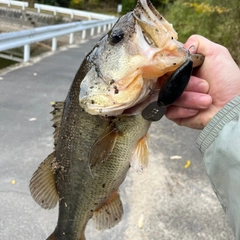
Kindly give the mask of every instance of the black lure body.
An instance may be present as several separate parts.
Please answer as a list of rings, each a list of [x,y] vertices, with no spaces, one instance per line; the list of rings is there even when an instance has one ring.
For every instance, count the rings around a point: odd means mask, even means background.
[[[148,106],[143,109],[142,113],[142,117],[147,120],[150,121],[157,121],[161,119],[165,113],[168,105],[169,106],[170,105],[180,97],[184,91],[190,79],[192,73],[193,65],[193,61],[189,58],[187,58],[187,60],[180,67],[176,69],[164,83],[160,91],[158,96],[158,100],[149,104]]]

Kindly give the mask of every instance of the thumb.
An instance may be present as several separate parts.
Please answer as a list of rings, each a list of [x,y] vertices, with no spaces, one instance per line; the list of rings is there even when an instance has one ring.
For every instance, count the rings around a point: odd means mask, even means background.
[[[216,44],[215,43],[204,37],[199,35],[194,35],[190,36],[186,43],[184,45],[185,48],[190,50],[193,53],[201,53],[206,56],[209,55],[213,54],[213,50],[216,49],[212,46]],[[192,47],[193,46],[195,47]]]

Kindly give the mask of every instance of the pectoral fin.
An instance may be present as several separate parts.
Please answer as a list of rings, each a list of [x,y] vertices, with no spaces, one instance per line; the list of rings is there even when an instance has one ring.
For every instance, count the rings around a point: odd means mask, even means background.
[[[40,164],[38,168],[34,173],[31,180],[30,181],[30,186],[29,184],[31,194],[33,198],[42,208],[46,209],[50,209],[55,207],[58,201],[59,197],[59,196],[56,189],[55,182],[55,176],[51,170],[51,166],[55,158],[55,152],[51,154]]]
[[[89,156],[89,164],[90,168],[91,168],[95,167],[98,163],[106,161],[112,152],[113,149],[115,145],[118,134],[118,132],[116,128],[113,124],[110,124],[102,134],[101,134],[92,147]]]
[[[123,213],[123,208],[119,193],[117,192],[115,192],[109,200],[99,209],[95,211],[92,218],[94,222],[95,226],[98,230],[102,230],[110,228],[114,226],[121,221],[121,220]]]
[[[145,169],[147,168],[148,164],[149,157],[148,142],[148,137],[149,139],[148,133],[147,135],[140,139],[137,144],[131,160],[130,162],[131,166],[132,167],[139,173],[141,174],[144,170]]]

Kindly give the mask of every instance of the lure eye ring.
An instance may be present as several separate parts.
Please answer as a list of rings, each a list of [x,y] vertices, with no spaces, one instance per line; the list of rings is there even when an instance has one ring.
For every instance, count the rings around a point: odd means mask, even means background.
[[[110,34],[109,37],[109,41],[111,45],[115,45],[120,42],[121,42],[124,37],[124,31],[120,28],[115,28],[117,29],[113,29]]]

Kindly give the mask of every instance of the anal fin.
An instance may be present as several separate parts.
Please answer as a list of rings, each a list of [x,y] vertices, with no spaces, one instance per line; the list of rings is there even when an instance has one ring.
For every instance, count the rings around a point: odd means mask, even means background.
[[[115,192],[107,201],[102,207],[95,211],[94,211],[92,219],[93,219],[95,226],[98,230],[102,230],[107,229],[113,227],[118,223],[120,222],[123,214],[123,208],[119,193],[117,192]]]
[[[42,208],[46,209],[50,209],[55,207],[59,199],[59,196],[56,189],[55,180],[55,176],[51,169],[51,166],[54,161],[55,157],[55,152],[54,152],[48,156],[39,166],[37,170],[34,173],[30,181],[30,186],[29,184],[31,194],[33,198]]]
[[[148,143],[149,134],[147,133],[146,135],[139,140],[137,144],[134,152],[132,156],[132,158],[130,162],[131,167],[133,167],[137,172],[141,174],[147,167],[148,165],[149,156]]]

